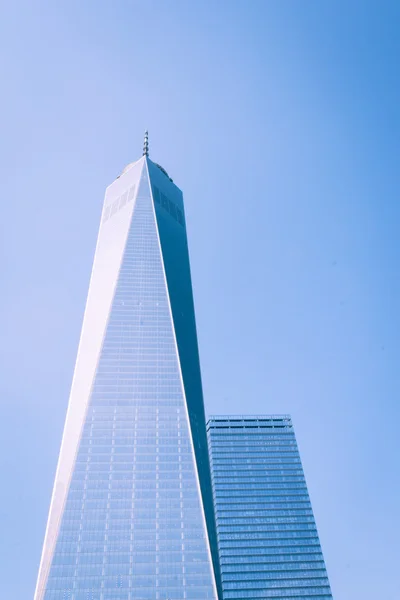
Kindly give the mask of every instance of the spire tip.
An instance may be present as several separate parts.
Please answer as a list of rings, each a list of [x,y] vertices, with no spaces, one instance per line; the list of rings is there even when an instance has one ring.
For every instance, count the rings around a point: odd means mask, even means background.
[[[143,155],[148,157],[149,155],[149,149],[148,134],[148,130],[146,130],[144,136]]]

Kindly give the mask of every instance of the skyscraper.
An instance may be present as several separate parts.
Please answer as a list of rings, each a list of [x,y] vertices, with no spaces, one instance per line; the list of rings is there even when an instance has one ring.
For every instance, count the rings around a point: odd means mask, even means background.
[[[84,318],[46,531],[34,600],[216,600],[219,573],[203,400],[182,193],[163,169],[148,158],[148,143],[146,135],[143,157],[128,166],[106,191]]]
[[[248,600],[265,599],[332,600],[332,596],[291,419],[287,416],[229,417],[219,416],[209,419],[207,426],[221,571],[223,600]]]

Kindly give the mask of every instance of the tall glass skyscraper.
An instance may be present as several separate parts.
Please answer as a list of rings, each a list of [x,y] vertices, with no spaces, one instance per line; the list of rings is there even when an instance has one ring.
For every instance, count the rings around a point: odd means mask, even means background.
[[[231,417],[211,417],[207,426],[221,571],[223,600],[283,599],[288,600],[331,600],[332,596],[291,419],[287,416]]]
[[[34,600],[216,600],[219,577],[215,526],[195,320],[182,193],[162,168],[149,159],[146,139],[143,157],[125,168],[122,174],[107,188],[56,475]]]

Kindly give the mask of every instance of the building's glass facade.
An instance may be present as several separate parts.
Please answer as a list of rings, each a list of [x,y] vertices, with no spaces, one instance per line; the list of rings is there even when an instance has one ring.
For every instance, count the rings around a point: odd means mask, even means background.
[[[268,599],[331,600],[332,596],[292,424],[289,416],[259,417],[221,417],[211,417],[207,426],[222,583],[222,600],[245,600]]]
[[[107,190],[85,316],[36,591],[34,600],[217,600],[218,567],[215,528],[205,424],[182,194],[163,171],[145,156],[125,171]]]
[[[61,447],[34,600],[218,600],[245,600],[270,599],[328,600],[332,597],[290,417],[213,417],[206,430],[189,259],[182,193],[161,167],[145,156],[131,165],[107,188]]]

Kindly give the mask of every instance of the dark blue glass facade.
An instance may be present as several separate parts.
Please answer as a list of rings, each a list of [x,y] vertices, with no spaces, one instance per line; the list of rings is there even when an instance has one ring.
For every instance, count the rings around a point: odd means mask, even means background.
[[[293,428],[290,417],[212,417],[207,426],[221,572],[223,600],[289,599],[310,600],[331,600],[332,596]]]
[[[196,327],[185,216],[182,192],[156,164],[148,159],[148,166],[165,271],[168,287],[179,357],[186,396],[187,405],[200,484],[217,587],[220,593],[220,583],[219,562],[215,526],[215,519],[212,495],[206,427]]]

